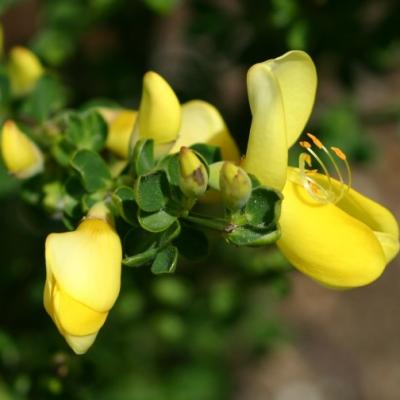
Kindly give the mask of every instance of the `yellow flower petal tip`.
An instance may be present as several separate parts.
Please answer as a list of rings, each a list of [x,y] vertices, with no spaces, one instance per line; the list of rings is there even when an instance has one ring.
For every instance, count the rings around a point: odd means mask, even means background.
[[[134,125],[137,117],[137,112],[129,110],[124,110],[120,112],[115,116],[109,124],[108,129],[108,134],[106,144],[106,148],[118,156],[124,159],[127,159],[129,155],[129,148],[130,140],[133,130]]]
[[[191,197],[198,197],[204,194],[207,188],[208,182],[208,175],[205,167],[197,155],[190,149],[186,147],[182,147],[179,154],[180,172],[181,177],[180,182],[180,187],[182,191],[186,196]]]
[[[219,111],[212,104],[199,100],[193,100],[182,105],[182,121],[177,140],[170,151],[172,153],[178,152],[182,146],[190,146],[196,143],[205,143],[220,147],[223,159],[237,162],[240,158],[239,150],[226,125]]]
[[[8,69],[10,76],[12,93],[16,96],[21,96],[26,94],[31,91],[44,73],[44,69],[41,63],[35,54],[26,48],[18,46],[11,49],[9,57]]]
[[[252,187],[251,181],[247,173],[241,168],[230,162],[225,162],[222,167],[220,173],[220,188],[224,202],[228,208],[234,210],[242,208],[246,203],[251,195]]]
[[[122,252],[121,241],[109,221],[109,211],[103,204],[99,203],[90,210],[86,218],[74,232],[51,234],[46,238],[46,283],[44,293],[44,304],[46,310],[53,320],[60,332],[77,354],[82,354],[91,346],[98,332],[105,322],[109,312],[118,297],[120,286]]]
[[[8,171],[20,179],[28,178],[42,171],[43,169],[43,157],[42,153],[35,143],[25,134],[23,133],[13,121],[8,120],[3,124],[1,139],[1,150],[3,160]]]
[[[143,90],[139,109],[139,113],[135,127],[135,136],[134,140],[143,139],[152,139],[159,144],[171,142],[175,140],[178,134],[181,122],[181,106],[173,90],[165,79],[155,72],[151,71],[145,74],[143,80]]]

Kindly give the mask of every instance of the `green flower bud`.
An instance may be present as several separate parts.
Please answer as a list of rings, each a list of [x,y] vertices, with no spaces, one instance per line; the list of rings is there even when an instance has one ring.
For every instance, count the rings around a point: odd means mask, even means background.
[[[220,173],[220,187],[224,202],[229,209],[234,210],[242,208],[246,203],[251,195],[252,187],[251,181],[247,173],[241,168],[230,162],[225,162],[222,167]]]
[[[197,155],[190,149],[186,147],[181,147],[179,155],[180,169],[180,173],[181,177],[180,182],[180,187],[183,193],[188,197],[199,197],[205,193],[208,183],[208,175],[205,167]]]

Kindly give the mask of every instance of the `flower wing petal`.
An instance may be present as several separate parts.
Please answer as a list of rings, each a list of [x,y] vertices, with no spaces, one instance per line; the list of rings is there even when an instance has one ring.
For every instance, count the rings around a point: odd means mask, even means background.
[[[386,266],[386,258],[380,243],[371,229],[364,222],[353,217],[338,207],[332,204],[321,204],[313,200],[302,186],[288,180],[283,192],[284,198],[280,222],[282,235],[278,243],[279,248],[294,266],[310,277],[328,286],[339,288],[348,288],[366,285],[379,277]]]

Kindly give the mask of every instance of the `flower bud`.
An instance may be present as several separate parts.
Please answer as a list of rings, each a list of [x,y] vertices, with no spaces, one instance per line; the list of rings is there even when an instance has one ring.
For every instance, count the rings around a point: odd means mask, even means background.
[[[22,96],[28,93],[33,89],[37,82],[44,73],[44,70],[39,60],[36,55],[26,48],[17,46],[10,51],[8,68],[10,76],[12,93],[16,96]]]
[[[1,139],[1,150],[3,159],[7,170],[19,178],[28,178],[42,171],[43,169],[43,157],[42,153],[35,143],[26,135],[24,134],[12,120],[8,120],[3,124]]]
[[[199,197],[205,193],[208,183],[208,176],[206,168],[197,155],[190,149],[186,147],[181,147],[179,155],[180,169],[180,187],[183,193],[188,197]]]
[[[130,144],[132,150],[139,139],[153,139],[156,145],[156,152],[162,154],[167,153],[169,149],[173,144],[177,137],[180,128],[181,120],[181,106],[173,90],[167,82],[160,75],[153,71],[149,71],[144,75],[143,82],[143,88],[137,120],[136,120]]]
[[[112,152],[118,156],[122,158],[127,159],[129,154],[129,146],[130,140],[135,122],[137,117],[137,112],[129,110],[123,110],[108,124],[108,134],[106,143],[106,147]]]
[[[98,203],[89,211],[87,218],[83,220],[75,231],[71,232],[50,234],[46,240],[46,280],[44,294],[44,305],[47,312],[53,320],[58,329],[76,354],[84,354],[92,344],[116,300],[120,289],[122,250],[120,238],[112,227],[107,210],[103,203]]]
[[[225,162],[222,167],[220,173],[220,188],[224,202],[229,209],[234,210],[240,209],[245,205],[251,195],[252,187],[251,181],[247,173],[241,168],[230,162]]]

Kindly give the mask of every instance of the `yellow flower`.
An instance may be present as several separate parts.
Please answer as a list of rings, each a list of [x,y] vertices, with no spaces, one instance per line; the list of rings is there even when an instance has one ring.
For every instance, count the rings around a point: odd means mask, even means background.
[[[3,159],[7,170],[19,178],[28,178],[43,170],[43,156],[41,151],[31,139],[23,133],[13,121],[8,120],[3,124],[1,139],[1,150]]]
[[[244,168],[257,177],[267,186],[283,191],[284,197],[280,222],[282,235],[277,245],[293,265],[312,278],[330,287],[347,288],[366,285],[379,277],[388,263],[395,257],[399,249],[399,234],[397,221],[388,210],[350,188],[351,176],[345,155],[337,148],[327,149],[314,135],[309,135],[311,142],[302,142],[305,151],[299,158],[299,168],[287,167],[288,149],[296,142],[308,119],[314,103],[317,81],[315,67],[310,57],[302,51],[291,51],[278,58],[254,65],[248,72],[248,94],[253,117]],[[333,179],[318,152],[322,152],[332,164],[340,179]],[[312,157],[325,173],[321,174],[305,168],[311,165]],[[347,184],[339,167],[340,162],[348,176]]]
[[[46,280],[44,292],[44,307],[53,320],[58,329],[76,354],[84,354],[92,344],[106,319],[119,294],[121,269],[122,251],[120,239],[108,220],[108,211],[102,203],[98,203],[89,211],[87,218],[83,220],[75,231],[71,232],[50,234],[46,240]]]
[[[18,46],[11,49],[9,57],[8,69],[10,77],[12,93],[16,96],[22,96],[30,92],[44,73],[44,70],[37,56],[28,49],[23,47]]]

